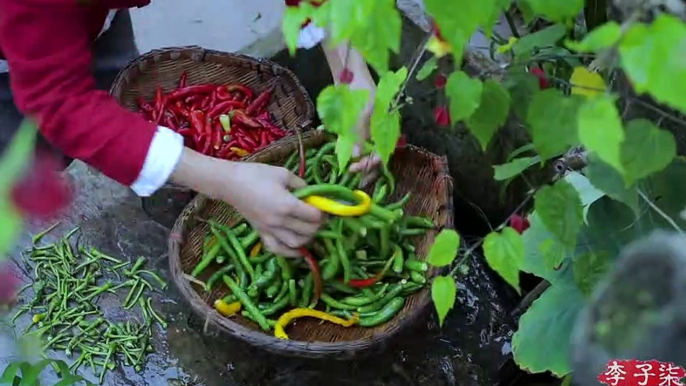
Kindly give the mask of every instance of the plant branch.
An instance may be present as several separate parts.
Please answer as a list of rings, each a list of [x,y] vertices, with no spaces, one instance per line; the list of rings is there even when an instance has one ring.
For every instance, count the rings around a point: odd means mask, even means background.
[[[520,36],[517,30],[516,25],[513,18],[508,9],[504,13],[507,23],[514,37],[519,39],[521,37]]]
[[[410,68],[407,77],[400,88],[393,103],[389,106],[389,110],[393,111],[398,109],[400,99],[404,93],[407,86],[410,80],[414,75],[423,56],[426,51],[426,47],[428,42],[431,37],[433,32],[429,32],[420,43],[420,44],[416,49],[413,55]]]
[[[481,247],[485,239],[486,238],[482,238],[465,251],[465,253],[450,272],[449,276],[454,276],[462,265],[464,264],[474,251]],[[535,190],[530,193],[510,215],[506,218],[504,222],[499,225],[494,231],[498,231],[506,227],[509,223],[512,217],[517,214],[521,212],[523,209],[533,197],[537,190]]]
[[[685,233],[672,218],[663,211],[656,205],[650,199],[641,189],[637,189],[639,195],[651,208],[668,222],[676,231],[682,235]]]

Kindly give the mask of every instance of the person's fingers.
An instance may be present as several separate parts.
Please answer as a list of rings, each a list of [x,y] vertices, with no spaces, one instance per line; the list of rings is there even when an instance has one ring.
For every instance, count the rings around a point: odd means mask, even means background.
[[[295,217],[289,217],[283,222],[283,227],[299,235],[303,236],[310,237],[316,233],[319,228],[319,224],[317,223],[303,221]]]
[[[293,249],[282,243],[275,237],[268,233],[266,233],[261,236],[265,249],[277,255],[288,257],[295,257],[300,256],[297,250]]]
[[[350,165],[349,171],[353,173],[364,171],[368,171],[373,169],[379,166],[381,162],[381,157],[375,154],[373,154],[363,158],[357,162]]]
[[[291,195],[288,200],[286,204],[287,212],[285,217],[294,217],[302,221],[313,224],[318,227],[322,220],[322,212],[318,209],[312,206],[307,204],[302,201]]]
[[[375,169],[370,172],[366,173],[362,179],[359,186],[361,188],[365,188],[371,185],[377,181],[381,174],[379,170]]]
[[[287,187],[294,190],[295,189],[299,189],[307,186],[307,184],[304,180],[293,173],[289,172],[286,183]]]
[[[303,246],[307,244],[310,240],[309,236],[300,235],[285,228],[275,228],[272,232],[278,242],[287,247],[293,250],[297,250],[298,248]]]

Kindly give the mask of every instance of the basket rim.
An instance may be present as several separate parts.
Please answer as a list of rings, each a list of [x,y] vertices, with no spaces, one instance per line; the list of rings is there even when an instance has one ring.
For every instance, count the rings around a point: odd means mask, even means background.
[[[214,56],[225,57],[257,65],[265,65],[277,69],[292,80],[296,88],[304,97],[306,103],[305,118],[303,123],[296,129],[302,132],[307,127],[313,124],[315,109],[314,103],[309,94],[302,83],[292,70],[266,58],[258,58],[239,53],[234,53],[205,48],[195,45],[189,45],[187,46],[176,46],[157,48],[140,55],[136,58],[132,60],[123,68],[118,72],[109,89],[109,94],[114,97],[117,101],[121,101],[121,93],[132,78],[127,77],[136,68],[143,63],[154,61],[156,57],[167,54],[171,54],[173,61],[174,54],[179,55],[183,53],[189,52],[200,58],[197,62],[205,62],[208,55]]]
[[[380,333],[373,334],[371,338],[367,338],[338,342],[331,342],[288,340],[284,340],[259,330],[254,330],[221,315],[204,300],[192,286],[192,282],[186,279],[180,260],[180,252],[184,239],[184,226],[189,214],[201,210],[214,200],[199,193],[184,209],[177,219],[172,229],[168,240],[169,260],[169,267],[172,275],[172,279],[181,290],[188,293],[192,298],[185,298],[195,312],[207,318],[207,322],[217,327],[223,332],[254,346],[268,348],[268,351],[279,353],[283,355],[298,355],[298,352],[312,352],[312,355],[319,357],[335,356],[344,352],[353,353],[369,349],[379,345],[396,335],[407,327],[414,324],[428,306],[431,299],[429,289],[425,288],[412,311],[405,315],[403,322],[394,325]],[[443,190],[450,213],[445,222],[439,229],[454,229],[454,215],[452,202],[453,186],[448,169],[447,158],[428,151],[420,147],[408,144],[406,150],[420,153],[441,162],[437,167],[440,174],[438,178],[447,178],[448,182]],[[271,151],[273,146],[289,138],[285,138],[271,144],[266,148],[243,159],[247,163]],[[301,134],[304,139],[311,136],[327,135],[316,130]],[[432,278],[445,272],[445,268],[434,268]]]

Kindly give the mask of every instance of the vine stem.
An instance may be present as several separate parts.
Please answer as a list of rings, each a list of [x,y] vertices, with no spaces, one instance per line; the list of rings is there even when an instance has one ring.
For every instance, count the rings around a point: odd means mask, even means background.
[[[667,221],[676,231],[682,235],[684,234],[684,232],[673,219],[669,216],[650,200],[647,196],[642,190],[638,189],[638,193],[641,198],[657,213]]]
[[[519,40],[520,36],[517,30],[516,25],[509,10],[506,10],[504,13],[506,20],[511,31],[513,36]]]
[[[404,93],[409,81],[413,76],[417,69],[420,62],[426,51],[427,44],[433,33],[431,30],[424,38],[413,54],[413,59],[407,77],[400,88],[393,103],[389,107],[390,111],[396,110],[398,108],[400,99]]]
[[[469,248],[467,250],[461,258],[455,265],[450,272],[449,276],[454,276],[462,265],[464,264],[474,251],[478,249],[484,242],[485,238],[481,238]],[[536,193],[537,189],[529,194],[518,206],[505,220],[504,222],[497,227],[494,231],[500,230],[507,226],[513,216],[521,212],[523,209],[533,197]]]

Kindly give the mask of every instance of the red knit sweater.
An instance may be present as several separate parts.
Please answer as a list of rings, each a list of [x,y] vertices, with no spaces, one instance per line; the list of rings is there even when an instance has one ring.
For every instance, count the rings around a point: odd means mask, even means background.
[[[156,127],[139,116],[122,108],[107,92],[98,90],[91,69],[93,59],[92,46],[102,28],[109,10],[145,6],[151,0],[0,0],[0,58],[5,58],[9,64],[11,85],[16,106],[25,114],[38,120],[42,134],[53,145],[70,157],[82,160],[122,184],[131,185],[140,174]],[[288,5],[300,0],[285,0]],[[78,5],[89,2],[93,5]]]

